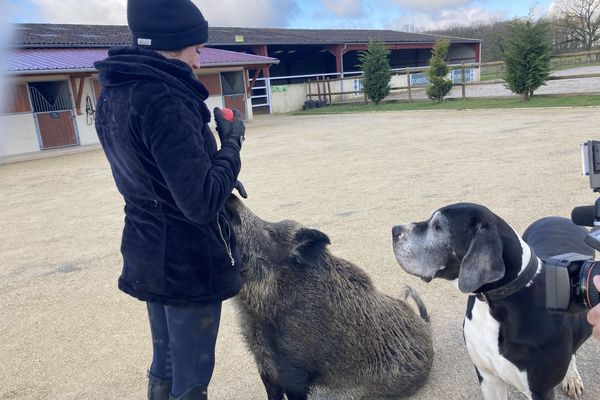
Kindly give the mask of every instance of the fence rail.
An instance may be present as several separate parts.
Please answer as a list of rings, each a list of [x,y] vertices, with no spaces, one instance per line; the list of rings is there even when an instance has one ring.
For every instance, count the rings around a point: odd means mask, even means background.
[[[574,68],[580,66],[600,65],[600,50],[593,50],[589,51],[584,51],[560,54],[553,57],[550,62],[551,69],[555,71],[567,68]],[[481,80],[492,79],[497,79],[501,78],[505,71],[504,62],[498,60],[497,62],[482,63],[481,76]]]
[[[449,65],[451,71],[460,70],[460,80],[453,85],[461,88],[461,98],[466,99],[467,97],[466,88],[476,86],[505,84],[506,82],[502,77],[504,73],[504,62],[498,61],[499,62],[476,63],[466,63],[459,65]],[[329,79],[312,81],[307,82],[308,87],[307,99],[311,100],[315,98],[329,100],[329,104],[332,104],[332,96],[357,95],[363,95],[366,103],[366,95],[362,89],[350,91],[339,91],[333,92],[325,90],[314,93],[311,89],[311,84],[316,83],[318,88],[327,88],[322,82],[327,82],[328,85],[333,82],[344,80],[344,78]],[[427,71],[430,67],[411,67],[407,68],[393,69],[393,75],[406,75],[407,86],[394,86],[390,88],[391,93],[406,91],[409,101],[413,101],[415,89],[423,89],[422,85],[417,86],[412,84],[411,76]],[[600,65],[600,51],[590,51],[564,54],[555,58],[552,65],[561,65],[557,59],[573,59],[577,57],[584,57],[591,61],[594,58],[598,60],[598,65]],[[600,78],[600,73],[582,73],[584,74],[561,75],[553,75],[548,78],[549,81],[595,78]],[[480,80],[474,81],[466,80],[467,70],[479,69]],[[578,64],[572,63],[563,65],[592,65],[593,63],[584,63]],[[353,78],[356,79],[361,79],[362,75]]]

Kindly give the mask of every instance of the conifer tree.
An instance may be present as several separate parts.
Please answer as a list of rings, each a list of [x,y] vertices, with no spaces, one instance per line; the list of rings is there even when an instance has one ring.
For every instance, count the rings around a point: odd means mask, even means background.
[[[389,56],[390,52],[385,46],[384,42],[370,42],[367,51],[363,51],[359,53],[360,66],[363,73],[363,77],[362,81],[363,89],[369,99],[371,99],[376,105],[390,93],[390,84],[392,72],[389,61]]]
[[[548,23],[543,21],[534,22],[530,19],[513,21],[510,34],[505,46],[504,59],[506,68],[505,79],[507,88],[516,94],[524,96],[524,100],[528,100],[540,86],[544,85],[550,75],[550,61],[552,49],[552,45],[548,37],[549,27]]]
[[[430,67],[427,71],[427,76],[430,83],[426,90],[430,99],[442,102],[444,97],[449,93],[453,85],[451,80],[447,78],[450,69],[447,64],[448,51],[450,46],[449,40],[442,39],[436,41],[432,50],[432,55],[429,63]]]

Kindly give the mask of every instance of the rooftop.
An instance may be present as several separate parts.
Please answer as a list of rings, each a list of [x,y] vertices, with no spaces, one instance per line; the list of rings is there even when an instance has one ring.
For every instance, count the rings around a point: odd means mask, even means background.
[[[221,27],[210,27],[209,32],[209,41],[205,44],[212,46],[287,45],[322,45],[345,44],[363,44],[373,40],[383,41],[387,43],[431,43],[440,37],[436,35],[412,33],[389,30],[329,29],[285,29],[263,28]],[[113,25],[38,24],[16,24],[13,42],[13,47],[24,48],[85,47],[108,47],[131,44],[131,35],[127,26]],[[451,43],[477,43],[481,40],[449,37]]]
[[[6,63],[8,73],[34,73],[45,72],[94,71],[93,63],[107,57],[108,48],[29,48],[25,49],[14,49],[8,53]],[[278,62],[276,59],[237,52],[208,48],[203,48],[200,57],[201,67],[216,67],[262,65],[274,64]]]

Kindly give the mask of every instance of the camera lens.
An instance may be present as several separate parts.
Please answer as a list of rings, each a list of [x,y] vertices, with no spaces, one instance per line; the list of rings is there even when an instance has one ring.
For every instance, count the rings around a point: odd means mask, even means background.
[[[579,276],[579,286],[580,292],[578,297],[581,304],[589,309],[600,303],[600,294],[594,285],[593,280],[596,275],[600,275],[600,262],[591,262],[584,262],[581,268]]]

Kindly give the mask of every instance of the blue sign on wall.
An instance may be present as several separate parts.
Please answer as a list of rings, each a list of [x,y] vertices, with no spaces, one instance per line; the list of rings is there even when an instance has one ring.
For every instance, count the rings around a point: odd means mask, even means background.
[[[429,85],[429,81],[424,71],[419,73],[411,74],[411,86],[425,86]],[[447,77],[455,84],[461,83],[461,74],[462,74],[460,69],[455,69],[450,72]],[[465,82],[472,82],[474,79],[474,69],[465,69]]]
[[[425,73],[423,72],[419,72],[421,73],[411,74],[411,86],[426,86],[429,84],[429,80],[427,78]]]
[[[355,95],[362,95],[363,87],[362,80],[360,79],[354,79],[353,82],[353,90]]]

